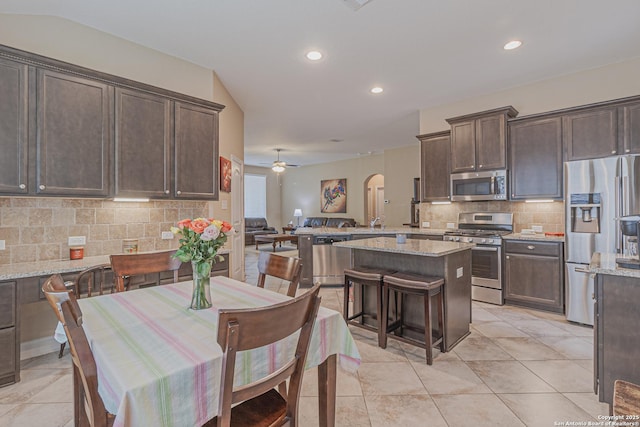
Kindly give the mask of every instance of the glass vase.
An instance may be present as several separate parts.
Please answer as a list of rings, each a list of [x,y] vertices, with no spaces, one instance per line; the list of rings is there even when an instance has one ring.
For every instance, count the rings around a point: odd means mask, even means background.
[[[190,308],[195,310],[206,309],[212,307],[210,289],[210,276],[213,260],[207,260],[209,261],[198,262],[192,261],[193,279],[193,290]]]

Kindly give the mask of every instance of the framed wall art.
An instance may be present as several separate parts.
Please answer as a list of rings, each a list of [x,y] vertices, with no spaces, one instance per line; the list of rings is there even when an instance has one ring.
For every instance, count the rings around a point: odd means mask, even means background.
[[[346,178],[341,179],[321,180],[321,188],[320,192],[321,206],[321,213],[347,213],[347,195]]]
[[[220,157],[220,190],[224,192],[231,192],[231,161],[221,156]]]

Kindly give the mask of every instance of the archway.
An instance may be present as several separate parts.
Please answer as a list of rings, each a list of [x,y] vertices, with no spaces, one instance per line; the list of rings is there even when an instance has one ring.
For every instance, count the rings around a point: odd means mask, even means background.
[[[368,225],[375,218],[380,218],[378,224],[384,222],[384,176],[381,174],[372,174],[364,180],[364,213],[365,225]]]

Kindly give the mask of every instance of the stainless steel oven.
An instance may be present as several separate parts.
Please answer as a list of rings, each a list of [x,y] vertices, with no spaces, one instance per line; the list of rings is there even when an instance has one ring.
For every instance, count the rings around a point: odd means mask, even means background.
[[[509,213],[460,213],[458,220],[458,229],[445,232],[444,240],[450,241],[476,243],[472,250],[472,299],[485,302],[501,305],[503,304],[502,254],[502,235],[512,232],[513,228],[513,215]]]

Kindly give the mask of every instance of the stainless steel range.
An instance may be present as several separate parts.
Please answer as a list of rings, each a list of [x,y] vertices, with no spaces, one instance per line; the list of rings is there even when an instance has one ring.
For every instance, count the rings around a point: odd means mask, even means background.
[[[502,255],[502,236],[513,232],[513,213],[495,213],[467,212],[458,214],[458,229],[445,232],[443,240],[447,241],[475,243],[477,245],[472,250],[472,299],[485,302],[501,305],[503,304]]]

